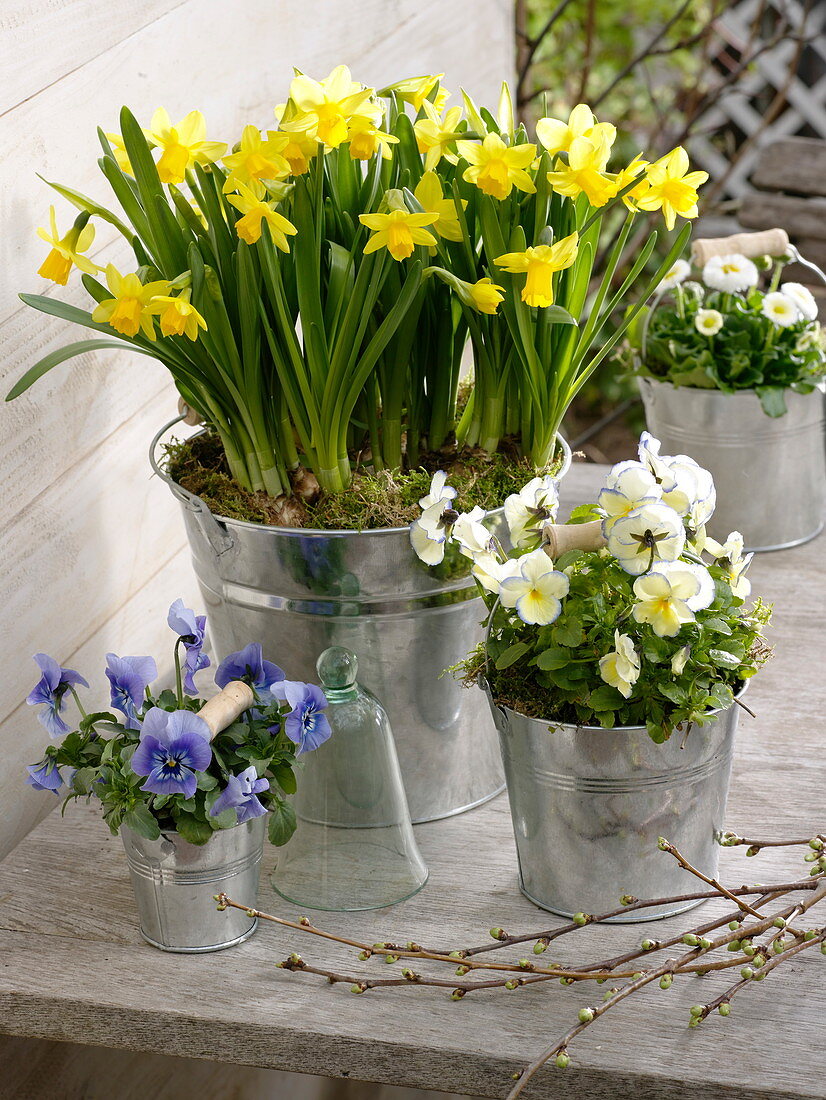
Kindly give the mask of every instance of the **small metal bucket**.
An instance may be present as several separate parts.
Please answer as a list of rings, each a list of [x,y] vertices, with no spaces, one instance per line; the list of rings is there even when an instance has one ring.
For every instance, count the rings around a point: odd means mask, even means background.
[[[158,432],[149,454],[154,469],[168,484],[182,506],[195,571],[207,611],[211,641],[219,659],[253,641],[261,642],[265,655],[283,667],[290,679],[314,680],[317,655],[332,645],[345,647],[358,655],[361,681],[379,699],[390,717],[412,821],[418,823],[454,815],[482,804],[501,791],[504,785],[495,731],[483,698],[466,689],[444,670],[460,662],[481,638],[485,608],[466,559],[450,546],[443,565],[433,569],[418,560],[410,545],[408,527],[360,531],[335,531],[267,526],[214,516],[202,500],[173,482],[154,459],[159,438],[181,420],[177,418]],[[488,525],[507,542],[503,511],[489,514]],[[560,477],[570,466],[570,450],[560,437],[564,461]]]
[[[722,542],[731,531],[741,531],[748,549],[762,551],[781,549],[807,542],[823,529],[826,504],[826,437],[824,433],[824,396],[820,389],[806,395],[786,390],[787,414],[777,418],[766,416],[754,391],[726,394],[717,390],[675,386],[657,379],[639,378],[648,430],[662,442],[662,454],[687,454],[712,473],[717,491],[717,510],[708,525],[709,535]]]
[[[665,744],[652,743],[645,727],[597,728],[555,724],[529,718],[494,703],[487,684],[482,681],[500,737],[519,864],[520,890],[540,907],[570,918],[576,911],[597,915],[618,909],[625,893],[646,900],[696,892],[698,884],[669,854],[658,849],[659,836],[668,839],[697,868],[709,876],[716,876],[719,848],[717,840],[723,828],[738,713],[737,705],[717,713],[713,721],[703,726],[693,726],[686,737],[678,729]],[[693,908],[699,901],[666,904],[609,919],[620,923],[664,918]]]
[[[249,906],[256,906],[266,818],[262,816],[230,829],[217,831],[204,846],[191,845],[174,832],[165,833],[157,840],[149,840],[122,826],[121,831],[138,909],[141,935],[150,944],[165,951],[191,953],[216,951],[244,942],[255,930],[258,921],[241,910],[218,911],[213,896],[223,891]]]

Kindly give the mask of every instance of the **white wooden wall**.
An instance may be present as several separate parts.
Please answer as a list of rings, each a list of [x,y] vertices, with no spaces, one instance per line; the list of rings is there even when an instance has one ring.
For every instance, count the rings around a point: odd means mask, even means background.
[[[175,120],[196,106],[206,114],[210,137],[232,140],[246,122],[273,125],[272,106],[283,101],[293,65],[319,78],[344,61],[361,81],[379,86],[401,77],[445,70],[448,88],[464,85],[476,98],[495,99],[500,79],[512,75],[512,0],[157,0],[0,0],[0,390],[4,394],[25,368],[48,351],[84,334],[21,305],[17,292],[47,292],[81,304],[86,296],[78,282],[50,290],[35,273],[47,250],[35,234],[54,200],[62,232],[74,213],[36,177],[35,172],[105,201],[111,194],[97,167],[96,125],[115,131],[120,105],[127,103],[143,122],[162,104]],[[175,396],[162,367],[143,357],[100,352],[59,367],[16,402],[0,406],[0,858],[58,801],[23,785],[23,766],[39,758],[46,733],[23,701],[37,677],[31,654],[41,650],[88,675],[105,703],[104,653],[167,652],[166,606],[179,595],[198,605],[178,508],[165,486],[151,479],[146,454],[153,432],[174,414]],[[99,225],[93,260],[128,263],[122,241],[105,225]]]

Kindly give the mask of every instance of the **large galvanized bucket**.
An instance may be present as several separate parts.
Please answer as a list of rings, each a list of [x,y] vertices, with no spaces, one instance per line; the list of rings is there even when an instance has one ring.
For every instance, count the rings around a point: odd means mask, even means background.
[[[313,681],[317,656],[330,646],[341,646],[357,653],[361,683],[380,699],[390,719],[413,823],[443,818],[479,806],[504,788],[495,730],[484,697],[464,688],[445,670],[459,662],[482,637],[481,621],[486,613],[467,560],[451,547],[442,567],[428,568],[411,550],[408,527],[363,531],[333,531],[265,526],[213,515],[202,501],[170,480],[154,459],[157,442],[178,420],[164,427],[153,442],[150,460],[182,504],[194,568],[206,607],[212,644],[219,658],[255,640],[261,643],[266,656],[283,667],[289,678]],[[489,516],[489,526],[504,538],[506,529],[501,509]],[[563,475],[570,463],[570,448],[560,439],[564,455]]]
[[[693,726],[686,737],[678,730],[663,745],[652,742],[644,726],[607,729],[554,724],[529,718],[495,704],[483,682],[499,734],[518,856],[520,889],[540,907],[567,917],[582,911],[596,916],[620,908],[620,898],[627,894],[646,900],[696,892],[698,881],[681,869],[673,857],[657,848],[661,836],[676,846],[694,866],[709,876],[716,876],[719,848],[717,840],[723,829],[738,713],[737,705],[716,714],[710,724]],[[680,913],[700,903],[694,901],[666,904],[610,918],[618,922],[650,920]]]
[[[722,542],[731,531],[741,531],[748,549],[762,551],[786,548],[811,540],[823,529],[826,504],[826,435],[824,431],[824,396],[820,389],[805,395],[786,390],[787,413],[777,419],[766,416],[754,391],[725,394],[717,390],[679,387],[655,379],[639,378],[648,429],[662,443],[662,454],[687,454],[712,473],[717,491],[717,508],[708,526],[709,535]]]
[[[175,832],[164,833],[158,840],[148,840],[124,826],[121,831],[138,909],[141,936],[154,946],[170,952],[199,953],[220,950],[244,942],[255,930],[258,920],[237,909],[217,910],[214,895],[224,892],[245,904],[256,906],[266,818],[261,816],[230,829],[217,831],[204,846],[191,845]]]

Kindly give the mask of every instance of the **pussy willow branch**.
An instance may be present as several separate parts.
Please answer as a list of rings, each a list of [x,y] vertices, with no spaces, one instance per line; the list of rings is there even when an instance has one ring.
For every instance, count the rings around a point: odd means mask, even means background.
[[[477,947],[449,950],[430,950],[412,941],[403,945],[385,941],[371,944],[318,929],[305,916],[296,922],[254,910],[222,894],[215,896],[220,908],[237,908],[276,924],[357,949],[362,962],[379,955],[387,963],[416,959],[454,967],[459,978],[482,971],[475,980],[465,981],[425,975],[404,966],[400,976],[371,977],[310,964],[295,953],[277,965],[283,969],[306,972],[326,979],[329,984],[347,983],[355,993],[407,985],[421,985],[450,990],[455,1001],[476,990],[510,991],[559,979],[565,986],[586,981],[602,984],[613,981],[625,983],[609,988],[601,1005],[580,1010],[578,1023],[534,1059],[508,1093],[507,1100],[516,1100],[543,1065],[556,1056],[557,1066],[569,1065],[568,1047],[586,1028],[640,990],[656,982],[666,990],[678,976],[706,974],[740,968],[740,979],[708,1003],[692,1007],[689,1024],[695,1028],[713,1012],[728,1016],[732,999],[753,981],[761,981],[779,966],[815,946],[826,955],[826,927],[801,929],[791,925],[826,898],[826,834],[821,832],[805,839],[752,841],[727,832],[720,841],[725,846],[746,845],[749,855],[770,847],[809,847],[806,860],[816,864],[804,880],[728,888],[694,868],[678,849],[664,840],[659,845],[685,869],[712,887],[709,891],[644,901],[628,897],[624,906],[598,917],[582,913],[560,928],[510,937],[500,928],[490,929],[494,942]],[[535,953],[543,953],[551,942],[600,920],[657,905],[712,898],[733,902],[737,908],[662,941],[645,938],[639,948],[600,962],[542,966],[528,959],[502,963],[474,957],[533,940]],[[679,945],[689,948],[652,965],[648,962]],[[710,957],[723,948],[733,957],[720,959]],[[482,974],[493,971],[501,972],[486,979]]]

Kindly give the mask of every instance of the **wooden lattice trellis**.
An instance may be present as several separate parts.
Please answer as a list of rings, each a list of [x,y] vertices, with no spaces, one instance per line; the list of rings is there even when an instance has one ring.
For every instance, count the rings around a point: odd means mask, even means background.
[[[769,50],[756,55],[752,68],[732,90],[723,92],[714,105],[698,120],[690,145],[693,161],[710,173],[712,180],[721,180],[716,200],[739,199],[752,190],[749,180],[761,149],[781,138],[800,135],[826,138],[826,2],[815,0],[809,8],[798,0],[742,0],[732,4],[718,20],[715,28],[725,44],[724,49],[739,53],[747,47],[753,22],[762,9],[771,17],[788,20],[797,34],[805,35],[807,42],[802,54],[796,38],[788,37]],[[737,155],[732,162],[714,135],[732,127],[740,137]],[[780,93],[785,100],[778,114],[768,125],[764,124],[765,103]]]

